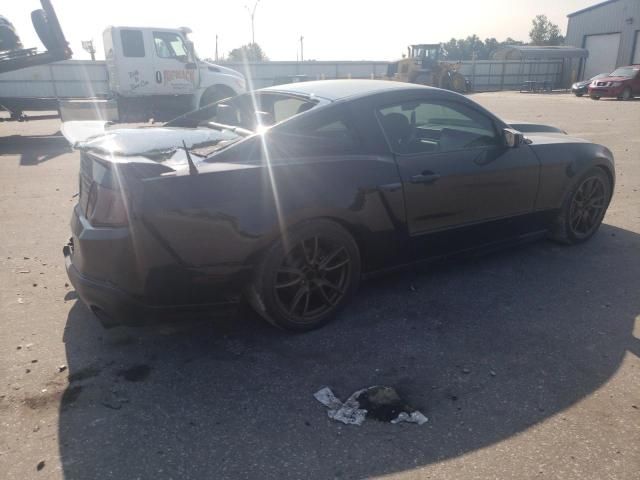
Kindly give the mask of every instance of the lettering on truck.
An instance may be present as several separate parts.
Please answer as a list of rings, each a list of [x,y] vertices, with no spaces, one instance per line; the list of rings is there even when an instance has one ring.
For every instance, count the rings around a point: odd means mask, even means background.
[[[165,86],[169,85],[170,86],[177,89],[182,89],[186,87],[185,82],[188,82],[195,85],[195,75],[194,70],[163,70],[164,84]]]

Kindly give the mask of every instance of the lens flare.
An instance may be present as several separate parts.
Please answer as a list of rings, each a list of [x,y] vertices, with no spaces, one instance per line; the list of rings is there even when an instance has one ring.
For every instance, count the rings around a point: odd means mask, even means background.
[[[283,217],[277,184],[273,169],[272,160],[266,139],[266,137],[270,126],[263,124],[261,116],[256,113],[260,111],[260,108],[255,93],[250,66],[244,49],[242,50],[244,73],[247,80],[248,89],[252,104],[253,110],[256,114],[256,125],[255,131],[260,139],[263,155],[263,160],[266,166],[277,215],[280,232],[281,237],[286,250],[289,251],[289,245],[286,226]]]

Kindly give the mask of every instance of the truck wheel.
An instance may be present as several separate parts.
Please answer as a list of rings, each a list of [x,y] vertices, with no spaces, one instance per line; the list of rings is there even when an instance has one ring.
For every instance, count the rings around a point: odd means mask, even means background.
[[[466,88],[466,81],[465,77],[461,74],[456,72],[452,74],[450,81],[452,90],[459,93],[465,93],[467,89]]]
[[[200,108],[201,108],[227,98],[235,96],[236,92],[232,89],[224,85],[214,85],[216,86],[209,87],[203,94],[200,101]]]
[[[57,44],[52,34],[50,26],[44,10],[41,9],[32,11],[31,16],[33,27],[42,43],[48,51],[55,51],[61,48],[61,46]]]

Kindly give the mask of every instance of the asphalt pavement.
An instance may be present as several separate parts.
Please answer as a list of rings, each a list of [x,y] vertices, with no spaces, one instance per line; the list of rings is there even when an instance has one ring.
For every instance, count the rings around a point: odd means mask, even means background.
[[[364,283],[355,301],[330,326],[305,335],[291,335],[272,328],[246,309],[231,315],[193,314],[176,323],[136,329],[104,330],[79,300],[66,278],[61,250],[69,235],[69,220],[78,182],[78,154],[70,150],[59,133],[59,120],[0,123],[0,473],[6,479],[333,479],[385,478],[404,479],[639,479],[640,466],[640,102],[580,99],[566,94],[508,93],[475,94],[473,98],[505,119],[548,123],[612,149],[617,161],[617,184],[614,198],[599,234],[583,246],[565,247],[545,241],[492,254],[420,267]],[[360,427],[334,423],[312,393],[327,385],[343,400],[358,389],[377,384],[390,385],[430,419],[425,425],[394,425],[368,420]]]

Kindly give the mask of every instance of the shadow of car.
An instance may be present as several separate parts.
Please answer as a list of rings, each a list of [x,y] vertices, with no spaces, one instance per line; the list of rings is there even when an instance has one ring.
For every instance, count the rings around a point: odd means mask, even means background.
[[[552,417],[594,393],[614,375],[627,351],[640,356],[640,341],[633,336],[634,321],[640,313],[640,283],[639,234],[605,225],[590,243],[569,249],[546,242],[483,257],[452,261],[368,282],[341,315],[350,318],[305,335],[288,335],[265,325],[251,312],[210,322],[205,315],[174,329],[104,331],[82,303],[76,302],[69,314],[64,337],[71,381],[61,405],[59,425],[60,453],[65,478],[143,478],[309,478],[364,478],[410,470],[494,445]],[[362,427],[344,427],[327,419],[325,408],[314,400],[311,394],[326,384],[343,398],[355,390],[373,384],[391,385],[431,419],[424,427],[391,425],[367,420]]]

